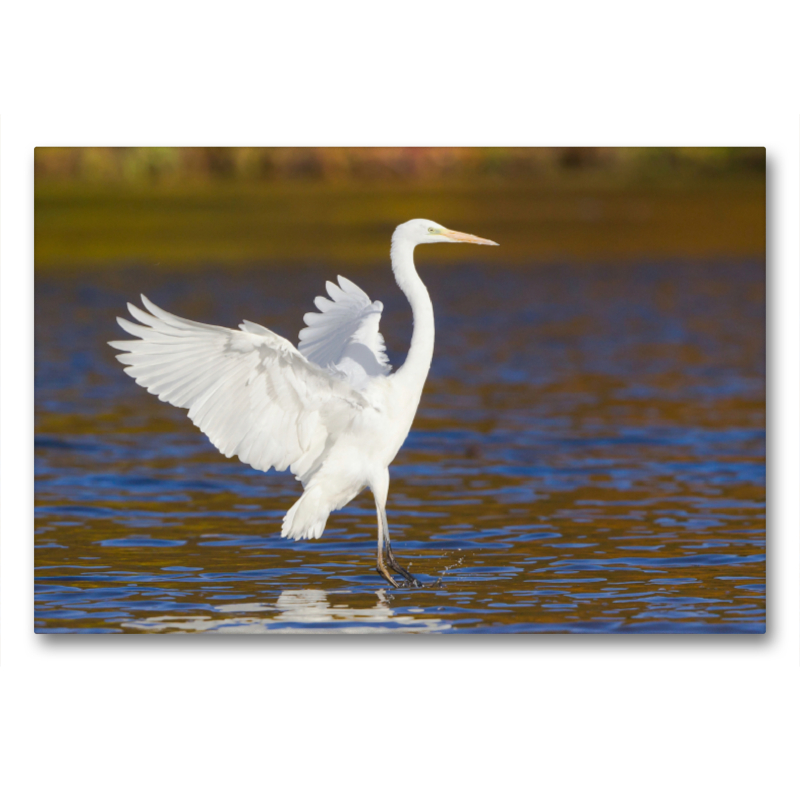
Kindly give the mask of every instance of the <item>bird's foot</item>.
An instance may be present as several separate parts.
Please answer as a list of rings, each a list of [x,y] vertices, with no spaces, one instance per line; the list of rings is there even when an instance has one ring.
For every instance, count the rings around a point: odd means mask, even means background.
[[[404,570],[401,574],[404,578],[403,584],[408,587],[421,588],[423,587],[423,584],[414,576],[410,573]]]
[[[383,563],[379,562],[375,570],[395,588],[401,588],[400,584],[396,581]]]
[[[396,572],[403,577],[404,580],[407,585],[412,587],[421,588],[423,584],[412,574],[407,570],[401,566],[395,561],[392,558],[389,562],[390,567]]]
[[[389,562],[389,566],[404,579],[399,583],[390,573],[385,564],[379,563],[376,569],[378,573],[388,581],[394,588],[421,588],[423,585],[415,576],[396,563]]]

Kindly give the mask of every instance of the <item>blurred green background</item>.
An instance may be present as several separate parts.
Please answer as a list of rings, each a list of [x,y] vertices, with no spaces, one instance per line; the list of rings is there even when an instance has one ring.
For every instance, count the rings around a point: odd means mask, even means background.
[[[35,152],[35,256],[37,269],[147,262],[168,267],[201,263],[241,263],[316,260],[367,263],[388,258],[388,238],[396,225],[412,217],[429,217],[449,227],[496,239],[501,245],[496,257],[508,262],[599,261],[610,259],[763,256],[765,249],[765,150],[761,148],[176,148],[39,148]],[[435,248],[434,260],[459,258],[458,248]]]

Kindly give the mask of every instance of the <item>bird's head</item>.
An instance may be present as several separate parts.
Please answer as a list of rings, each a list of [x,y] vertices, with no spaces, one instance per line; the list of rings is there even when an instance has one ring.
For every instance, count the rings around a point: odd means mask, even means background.
[[[456,243],[469,243],[483,245],[497,245],[496,242],[469,234],[451,230],[433,221],[424,219],[414,219],[400,225],[396,228],[393,238],[401,238],[414,244],[439,243],[443,242]]]

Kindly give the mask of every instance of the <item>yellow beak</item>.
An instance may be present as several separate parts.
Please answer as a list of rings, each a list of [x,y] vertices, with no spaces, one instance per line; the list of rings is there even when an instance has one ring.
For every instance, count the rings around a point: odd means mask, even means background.
[[[441,229],[441,235],[445,236],[455,242],[462,243],[471,243],[481,245],[491,245],[498,246],[496,242],[469,234],[445,229]]]

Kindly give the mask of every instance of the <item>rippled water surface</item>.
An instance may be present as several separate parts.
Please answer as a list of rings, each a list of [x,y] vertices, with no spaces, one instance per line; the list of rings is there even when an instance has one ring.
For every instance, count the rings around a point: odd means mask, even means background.
[[[433,367],[411,435],[393,465],[388,511],[396,556],[426,583],[422,589],[390,589],[375,572],[375,509],[368,491],[332,517],[321,541],[287,542],[278,536],[282,516],[299,494],[299,484],[289,474],[261,473],[220,455],[180,411],[158,401],[126,376],[105,341],[123,336],[113,321],[140,292],[179,315],[233,327],[244,317],[262,323],[295,342],[304,314],[336,270],[314,266],[190,270],[166,273],[135,267],[39,274],[36,285],[36,630],[46,632],[759,632],[765,630],[764,325],[763,264],[750,262],[501,267],[489,263],[428,267],[419,253],[419,269],[431,290],[437,317],[437,341]],[[382,325],[393,366],[403,363],[410,332],[410,314],[386,264],[370,269],[340,270],[387,306]]]

